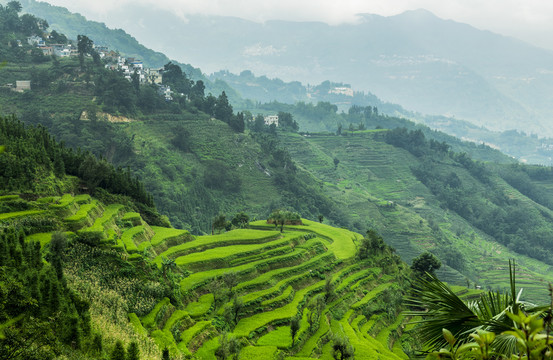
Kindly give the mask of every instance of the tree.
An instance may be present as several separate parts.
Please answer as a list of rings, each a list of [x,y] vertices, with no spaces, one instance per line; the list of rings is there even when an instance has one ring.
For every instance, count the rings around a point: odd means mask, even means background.
[[[110,359],[111,360],[125,360],[126,356],[125,351],[125,349],[122,342],[119,340],[118,339],[111,354]]]
[[[214,111],[214,117],[230,125],[233,115],[233,109],[228,100],[227,94],[223,91],[216,101]]]
[[[253,125],[251,130],[255,132],[262,132],[264,131],[266,127],[263,114],[259,114],[255,117]]]
[[[337,360],[342,360],[347,359],[353,357],[354,353],[354,349],[349,342],[348,338],[336,335],[333,335],[332,338],[333,357]]]
[[[300,328],[300,317],[297,315],[290,320],[290,331],[292,339],[292,348],[294,345],[295,337]]]
[[[21,12],[22,8],[22,6],[20,2],[18,1],[11,1],[7,3],[7,9],[8,9],[17,13]]]
[[[242,310],[244,307],[244,303],[242,297],[240,297],[236,294],[234,294],[233,297],[232,301],[232,305],[231,312],[232,310],[233,320],[234,324],[237,324],[239,315]]]
[[[411,268],[414,271],[419,274],[426,274],[424,273],[434,274],[435,270],[439,269],[441,267],[441,263],[439,259],[430,252],[424,252],[415,258],[412,263]]]
[[[127,351],[127,359],[125,360],[139,360],[140,358],[140,351],[138,345],[136,341],[132,341],[129,345]]]
[[[334,284],[333,284],[331,276],[327,276],[326,279],[324,289],[324,298],[326,303],[328,303],[330,299],[332,299],[334,296]]]
[[[181,123],[174,128],[173,132],[175,136],[171,141],[171,142],[175,147],[184,152],[189,152],[190,150],[190,133]]]
[[[532,304],[520,301],[521,291],[517,293],[515,277],[515,265],[509,261],[510,283],[509,291],[503,294],[496,292],[489,291],[483,294],[477,299],[466,302],[461,299],[445,284],[432,275],[419,278],[412,289],[413,293],[407,300],[408,305],[417,310],[410,311],[405,315],[412,316],[422,316],[419,325],[419,336],[425,349],[438,350],[447,346],[449,341],[445,338],[443,329],[447,329],[458,342],[462,344],[470,341],[478,329],[498,334],[490,349],[501,358],[509,358],[513,354],[518,354],[516,337],[508,333],[503,333],[519,327],[516,319],[509,315],[518,314],[522,312],[537,316],[543,315],[543,307],[537,307]]]
[[[223,332],[219,338],[219,346],[215,352],[216,358],[223,360],[227,359],[231,355],[236,355],[233,357],[237,360],[241,345],[237,338],[233,336],[228,336],[227,332]]]
[[[50,262],[55,270],[59,280],[63,277],[63,262],[65,249],[67,245],[67,239],[65,234],[60,232],[55,232],[52,236],[50,243],[50,252],[49,256]]]
[[[162,256],[162,270],[164,279],[167,279],[167,272],[172,271],[175,269],[176,269],[176,263],[174,259],[167,258],[164,256]]]
[[[238,278],[236,272],[227,272],[229,273],[225,273],[222,278],[223,282],[226,286],[227,287],[229,292],[231,292],[233,287],[237,285],[238,283]]]
[[[231,222],[234,227],[239,228],[247,228],[249,224],[249,217],[246,213],[242,212],[240,212],[235,215]]]
[[[280,232],[283,232],[283,228],[286,223],[290,223],[294,221],[299,221],[300,219],[299,214],[288,211],[278,210],[274,210],[270,215],[268,221],[272,221],[275,225],[275,227],[280,225]]]
[[[77,38],[77,48],[79,56],[79,59],[81,70],[84,68],[84,56],[88,54],[92,54],[94,52],[93,45],[93,41],[86,36],[84,35],[78,35]]]
[[[219,214],[213,219],[212,224],[212,235],[213,235],[215,230],[220,232],[221,230],[225,229],[226,223],[226,216],[223,214]]]

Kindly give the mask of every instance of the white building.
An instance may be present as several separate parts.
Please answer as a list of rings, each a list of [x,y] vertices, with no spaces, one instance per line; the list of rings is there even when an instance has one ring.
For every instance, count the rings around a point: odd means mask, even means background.
[[[278,119],[279,121],[278,115],[268,115],[270,116],[265,116],[264,119],[265,125],[269,126],[272,124],[276,124],[274,125],[278,127]]]
[[[333,89],[329,90],[329,93],[334,94],[344,95],[346,96],[353,97],[354,93],[352,89],[348,87],[334,87]]]

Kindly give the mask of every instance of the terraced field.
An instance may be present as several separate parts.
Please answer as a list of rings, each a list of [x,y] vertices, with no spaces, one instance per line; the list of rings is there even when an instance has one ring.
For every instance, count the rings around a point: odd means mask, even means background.
[[[442,280],[451,284],[466,286],[468,280],[472,287],[479,286],[485,289],[503,290],[508,288],[509,281],[507,268],[509,259],[516,258],[520,275],[518,285],[524,289],[522,297],[526,300],[538,303],[548,302],[547,283],[553,281],[550,265],[516,253],[507,247],[499,244],[492,238],[470,224],[453,211],[444,211],[437,199],[412,173],[411,168],[422,160],[401,149],[383,142],[383,132],[356,132],[347,136],[337,136],[325,134],[311,134],[307,137],[296,134],[283,134],[282,141],[299,166],[321,179],[321,185],[327,194],[347,206],[351,222],[350,228],[362,231],[371,228],[377,230],[388,244],[395,248],[404,261],[410,263],[414,257],[427,250],[440,254],[440,248],[454,248],[462,255],[465,262],[464,268],[455,269],[445,264],[437,274]],[[466,170],[449,163],[444,159],[442,172],[455,172],[467,184],[474,180]],[[509,197],[527,204],[533,202],[498,178],[497,186],[505,190]],[[552,218],[553,212],[542,206],[533,204],[542,213]],[[340,160],[336,169],[333,161],[334,157]]]
[[[332,358],[332,346],[338,337],[347,337],[358,359],[400,359],[406,356],[394,341],[399,338],[404,320],[386,316],[382,304],[394,293],[401,295],[400,284],[405,277],[405,265],[385,251],[362,261],[355,257],[362,235],[304,219],[302,225],[285,225],[283,233],[264,220],[251,223],[251,229],[238,229],[216,235],[192,237],[186,230],[150,226],[137,214],[118,204],[104,205],[88,196],[67,196],[44,198],[29,203],[29,210],[0,214],[0,221],[29,220],[57,216],[62,227],[55,230],[65,232],[69,239],[88,241],[94,237],[96,246],[110,248],[120,253],[122,259],[138,265],[147,261],[165,271],[171,271],[180,281],[182,303],[174,304],[167,297],[156,303],[141,316],[134,313],[128,313],[129,325],[139,337],[149,337],[162,349],[167,347],[173,358],[215,359],[226,339],[238,339],[240,351],[236,359],[285,359]],[[26,241],[39,241],[42,247],[48,247],[54,232],[45,232],[31,227]],[[299,326],[293,335],[290,329],[294,318]],[[0,201],[19,201],[18,196],[4,197]],[[371,326],[365,326],[370,318]]]

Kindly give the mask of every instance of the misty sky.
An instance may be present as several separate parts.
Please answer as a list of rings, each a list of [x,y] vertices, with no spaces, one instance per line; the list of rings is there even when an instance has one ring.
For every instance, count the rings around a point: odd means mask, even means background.
[[[547,0],[225,0],[96,0],[92,1],[72,0],[47,0],[50,4],[63,6],[74,12],[78,12],[92,20],[104,22],[110,27],[117,27],[117,20],[109,16],[111,10],[128,7],[136,3],[145,4],[155,7],[169,9],[185,19],[187,14],[195,13],[217,15],[229,15],[261,22],[267,20],[310,20],[321,21],[333,24],[355,21],[355,13],[372,13],[386,16],[398,14],[407,10],[425,8],[440,17],[470,24],[478,28],[518,38],[536,45],[553,50],[553,1]]]

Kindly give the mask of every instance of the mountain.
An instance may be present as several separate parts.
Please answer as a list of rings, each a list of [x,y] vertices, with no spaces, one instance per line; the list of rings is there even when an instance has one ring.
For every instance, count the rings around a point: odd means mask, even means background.
[[[553,54],[549,51],[534,47],[515,39],[476,29],[470,26],[439,18],[424,10],[410,11],[396,16],[386,17],[365,14],[360,16],[358,23],[332,26],[323,23],[305,22],[270,21],[261,24],[236,18],[211,16],[187,15],[185,20],[173,13],[137,6],[112,15],[121,20],[121,26],[148,45],[184,62],[192,63],[209,72],[225,69],[235,73],[247,70],[270,77],[277,77],[284,80],[315,84],[327,80],[347,83],[360,91],[370,91],[386,102],[398,103],[408,109],[427,114],[454,116],[494,130],[518,129],[527,132],[552,135],[547,123],[551,109],[551,68]],[[166,24],[161,30],[155,25],[160,23]],[[169,30],[173,36],[165,36]]]
[[[491,131],[487,128],[497,128],[494,124],[495,120],[485,123],[484,127],[449,116],[434,116],[408,110],[404,107],[380,99],[370,92],[354,87],[349,84],[324,82],[320,85],[304,85],[298,81],[285,82],[277,78],[270,79],[265,76],[256,76],[249,70],[242,71],[239,76],[226,71],[219,71],[206,77],[197,67],[175,62],[180,65],[188,76],[195,80],[202,80],[206,86],[206,92],[217,94],[225,91],[233,105],[240,110],[258,111],[255,107],[256,102],[280,101],[292,104],[298,101],[328,101],[338,105],[339,109],[347,111],[351,105],[377,106],[382,113],[397,116],[405,117],[467,140],[490,145],[525,162],[549,165],[553,162],[551,153],[552,139],[542,137],[548,134],[547,129],[539,132],[530,127],[525,127],[518,131]],[[72,14],[63,8],[31,0],[24,0],[23,7],[27,11],[50,20],[52,28],[75,37],[80,33],[85,33],[97,43],[120,51],[123,55],[142,58],[147,66],[160,66],[168,62],[169,58],[162,54],[148,49],[124,31],[108,29],[104,24],[88,20],[77,14]],[[491,66],[485,61],[476,61],[478,56],[471,57],[464,53],[459,53],[455,47],[449,46],[449,52],[454,54],[484,72],[497,71],[496,66]],[[503,59],[517,59],[508,66],[504,66],[505,71],[511,66],[521,66],[528,62],[507,54],[508,39],[502,39]],[[329,93],[328,85],[351,87],[354,96],[347,96]],[[435,26],[441,24],[431,14],[420,11],[419,22],[427,21]],[[132,28],[136,25],[136,19],[129,21],[124,14],[120,14],[121,27]],[[156,32],[150,29],[147,33],[141,33],[141,41],[151,42]],[[303,131],[319,131],[323,129],[316,124],[309,126],[300,122],[300,126]],[[475,30],[465,25],[459,32]],[[204,52],[215,51],[215,49],[194,52],[199,56]],[[171,54],[178,46],[165,49]],[[518,128],[514,124],[498,128]],[[403,87],[397,86],[393,90],[398,93]],[[140,10],[140,6],[127,11],[132,12]],[[332,72],[328,72],[325,79],[332,78]],[[155,47],[163,42],[158,41],[151,44]],[[544,95],[547,91],[541,91],[536,98]],[[159,11],[153,9],[153,18]],[[479,45],[479,51],[486,52],[481,48],[485,45]],[[163,20],[170,22],[171,15]],[[176,23],[171,26],[176,33]],[[466,109],[476,109],[473,104]],[[532,66],[528,66],[525,71],[529,72]],[[428,113],[436,113],[431,108]],[[495,75],[491,80],[498,81]],[[301,79],[303,75],[299,74],[297,79]],[[537,85],[532,83],[531,90]],[[364,18],[372,18],[366,14]],[[540,137],[534,134],[528,133],[539,133]],[[411,110],[418,108],[414,106]],[[503,116],[502,121],[507,117]]]

